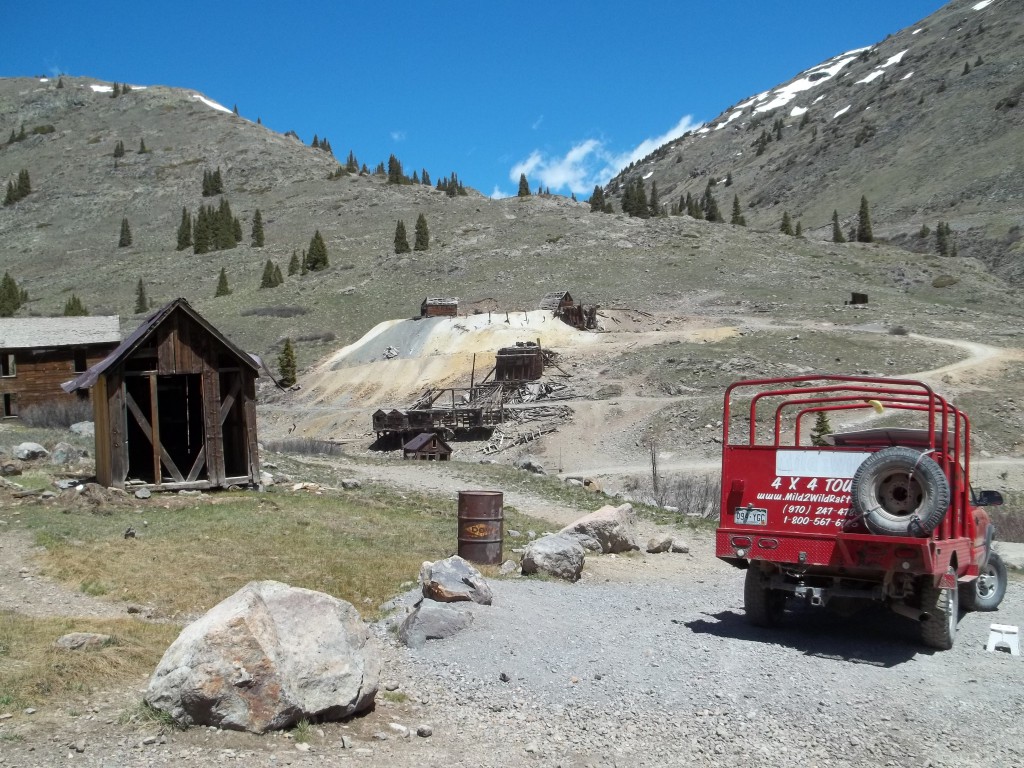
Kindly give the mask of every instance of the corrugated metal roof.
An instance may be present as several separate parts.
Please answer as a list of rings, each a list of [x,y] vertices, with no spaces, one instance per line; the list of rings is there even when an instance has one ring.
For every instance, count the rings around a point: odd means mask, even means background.
[[[14,349],[46,348],[100,344],[118,344],[121,340],[119,316],[107,316],[16,318],[0,318],[0,349]]]
[[[459,301],[457,297],[429,297],[424,299],[423,305],[441,306],[458,305]]]
[[[437,436],[439,448],[450,451],[452,450],[445,441],[433,433],[425,432],[413,438],[403,446],[403,450],[408,451],[416,451],[420,450],[428,444]]]
[[[115,349],[105,358],[74,379],[61,385],[62,389],[68,393],[81,389],[91,388],[105,371],[139,347],[161,322],[174,311],[179,309],[185,312],[220,342],[242,362],[254,370],[258,376],[262,361],[255,357],[244,352],[236,346],[193,309],[183,297],[170,302],[152,314]]]

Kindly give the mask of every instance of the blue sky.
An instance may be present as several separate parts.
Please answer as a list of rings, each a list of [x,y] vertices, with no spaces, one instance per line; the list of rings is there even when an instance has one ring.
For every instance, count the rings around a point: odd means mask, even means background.
[[[361,3],[321,0],[270,3],[223,1],[162,3],[55,0],[40,6],[25,2],[6,2],[2,22],[8,33],[0,47],[0,77],[65,74],[143,85],[167,85],[193,89],[277,131],[295,130],[307,144],[315,134],[327,138],[342,161],[351,148],[369,167],[395,153],[409,172],[426,167],[434,180],[455,171],[465,184],[491,195],[515,194],[519,172],[526,170],[534,190],[540,183],[554,192],[584,197],[625,164],[740,101],[844,51],[873,44],[929,15],[944,4],[938,0],[735,0],[725,3],[650,0],[635,4],[623,0],[486,2],[431,0]]]

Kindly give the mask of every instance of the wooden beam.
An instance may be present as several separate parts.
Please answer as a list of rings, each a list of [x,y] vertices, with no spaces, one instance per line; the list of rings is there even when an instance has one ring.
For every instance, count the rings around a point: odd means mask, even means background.
[[[187,482],[192,482],[196,480],[205,463],[205,447],[203,447],[198,454],[194,463],[188,475]]]
[[[222,428],[236,399],[241,394],[241,380],[239,376],[233,376],[231,386],[220,407],[219,418],[219,424]]]
[[[157,378],[156,374],[150,374],[149,379],[150,401],[150,419],[152,434],[152,460],[154,477],[157,483],[162,482],[161,450],[162,446],[160,435]]]

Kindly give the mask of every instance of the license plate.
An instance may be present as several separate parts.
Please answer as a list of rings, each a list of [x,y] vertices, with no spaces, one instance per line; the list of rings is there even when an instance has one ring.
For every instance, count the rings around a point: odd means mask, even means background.
[[[748,525],[767,526],[767,509],[761,508],[741,507],[735,509],[735,524],[740,525]]]

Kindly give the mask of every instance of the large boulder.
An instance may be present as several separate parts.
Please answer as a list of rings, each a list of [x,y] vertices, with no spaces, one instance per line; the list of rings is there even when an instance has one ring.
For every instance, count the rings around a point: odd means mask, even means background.
[[[440,603],[429,600],[422,600],[400,625],[398,635],[400,641],[410,647],[419,648],[428,640],[443,639],[451,636],[471,625],[474,618],[472,613],[464,608],[449,604]]]
[[[70,444],[62,441],[56,444],[50,454],[50,462],[59,465],[65,465],[76,461],[82,457],[83,452]]]
[[[562,534],[549,534],[530,542],[524,550],[522,561],[522,573],[527,575],[540,572],[563,579],[575,582],[580,578],[585,560],[585,549],[574,537]]]
[[[607,505],[583,517],[562,529],[559,533],[566,534],[584,534],[600,542],[603,553],[616,553],[640,549],[637,540],[636,517],[631,505],[627,503],[617,507]]]
[[[373,704],[380,673],[380,655],[358,613],[351,604],[326,594],[271,581],[251,582],[186,628],[169,648],[151,678],[144,698],[149,705],[167,713],[180,725],[207,725],[256,733],[286,728],[303,719],[335,720],[363,711]]]
[[[420,577],[424,597],[440,602],[472,601],[484,605],[490,605],[493,597],[491,589],[479,571],[460,556],[456,555],[446,559],[433,562],[424,562],[421,568]]]
[[[546,474],[546,470],[536,457],[528,456],[524,456],[515,461],[514,467],[536,474]]]

